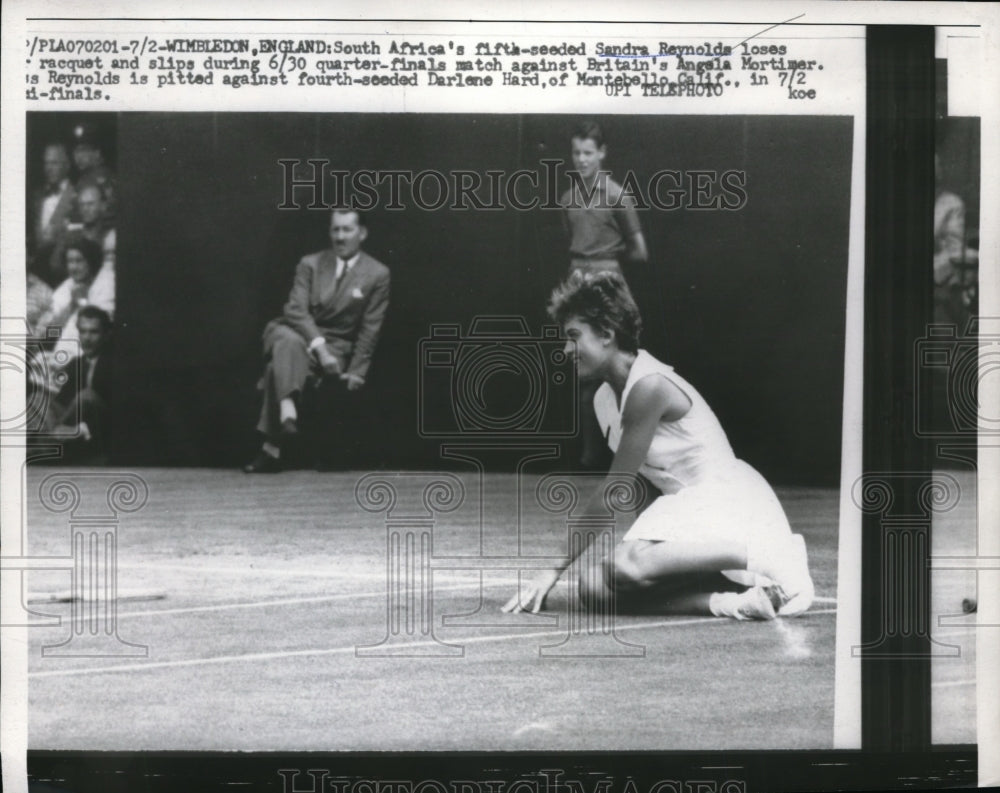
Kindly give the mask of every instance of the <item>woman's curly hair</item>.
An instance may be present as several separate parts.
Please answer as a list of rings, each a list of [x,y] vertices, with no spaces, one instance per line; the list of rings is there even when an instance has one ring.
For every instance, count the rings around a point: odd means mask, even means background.
[[[587,273],[577,270],[552,292],[548,307],[548,315],[561,326],[573,317],[588,324],[596,331],[609,331],[614,334],[618,347],[625,352],[637,353],[642,323],[637,305],[622,275],[613,271]]]

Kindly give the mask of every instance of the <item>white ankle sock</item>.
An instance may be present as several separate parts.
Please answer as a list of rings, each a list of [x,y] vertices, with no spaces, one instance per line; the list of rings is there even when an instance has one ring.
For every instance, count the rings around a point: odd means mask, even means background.
[[[262,451],[272,457],[276,458],[280,458],[280,448],[277,446],[269,442],[264,442],[262,446]]]
[[[283,422],[288,419],[297,420],[297,410],[294,402],[291,396],[281,399],[279,408],[280,416],[280,421]]]
[[[712,593],[709,600],[709,608],[712,614],[716,616],[722,616],[733,617],[738,604],[738,595],[734,592]]]
[[[714,593],[710,596],[709,603],[710,611],[717,616],[729,617],[740,621],[751,620],[773,620],[776,615],[773,599],[760,587],[753,587],[741,593],[730,592]]]

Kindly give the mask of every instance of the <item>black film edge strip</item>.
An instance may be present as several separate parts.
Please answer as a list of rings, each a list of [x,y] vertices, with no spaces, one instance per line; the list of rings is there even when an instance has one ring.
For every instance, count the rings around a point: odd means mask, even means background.
[[[930,480],[928,444],[915,434],[914,411],[931,396],[919,392],[913,364],[913,348],[931,320],[933,243],[935,68],[933,27],[872,27],[867,28],[867,103],[863,487],[873,506],[863,516],[862,571],[862,747],[868,751],[902,752],[928,748],[931,744],[929,594],[930,519],[921,519],[920,489]]]

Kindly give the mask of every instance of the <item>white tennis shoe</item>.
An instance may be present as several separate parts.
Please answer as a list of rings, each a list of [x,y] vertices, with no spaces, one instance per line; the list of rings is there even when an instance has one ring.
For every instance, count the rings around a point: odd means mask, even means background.
[[[773,620],[776,616],[774,597],[764,587],[756,586],[741,593],[731,592],[717,593],[712,595],[710,605],[712,612],[717,616],[726,616],[740,621],[755,620]]]

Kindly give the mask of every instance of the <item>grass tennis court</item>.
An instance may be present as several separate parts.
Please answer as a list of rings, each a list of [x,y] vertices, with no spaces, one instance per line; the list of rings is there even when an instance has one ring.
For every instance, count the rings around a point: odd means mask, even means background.
[[[838,493],[835,489],[776,487],[794,530],[806,536],[818,598],[802,618],[752,624],[707,617],[619,616],[615,622],[616,654],[587,658],[588,644],[610,638],[583,636],[576,657],[541,657],[540,648],[565,640],[568,586],[557,585],[544,615],[501,615],[499,608],[513,592],[517,573],[500,565],[483,573],[454,561],[435,567],[428,611],[435,631],[398,657],[358,656],[357,647],[377,645],[387,636],[385,516],[362,510],[353,493],[361,474],[295,472],[269,477],[214,470],[148,469],[138,471],[149,486],[149,501],[140,512],[123,517],[118,534],[119,637],[148,647],[148,657],[42,658],[41,647],[66,640],[67,624],[30,630],[30,749],[150,750],[431,750],[826,748],[832,747]],[[522,555],[556,554],[566,542],[565,519],[531,508],[536,478],[486,473],[482,494],[474,474],[461,474],[466,501],[433,525],[433,558],[495,556],[517,540],[518,493],[521,497]],[[935,706],[950,725],[934,739],[953,743],[974,741],[972,631],[965,626],[939,629],[964,655],[935,667]],[[39,485],[58,468],[34,468],[26,476],[31,554],[65,556],[71,547],[68,517],[47,511],[38,500]],[[25,593],[41,595],[70,589],[68,571],[32,572]],[[951,526],[938,528],[937,539],[962,553],[974,539],[957,513]],[[948,571],[935,598],[960,602],[969,574]],[[399,491],[415,499],[425,478],[418,473],[397,476]],[[68,603],[35,603],[33,612],[68,617]]]

